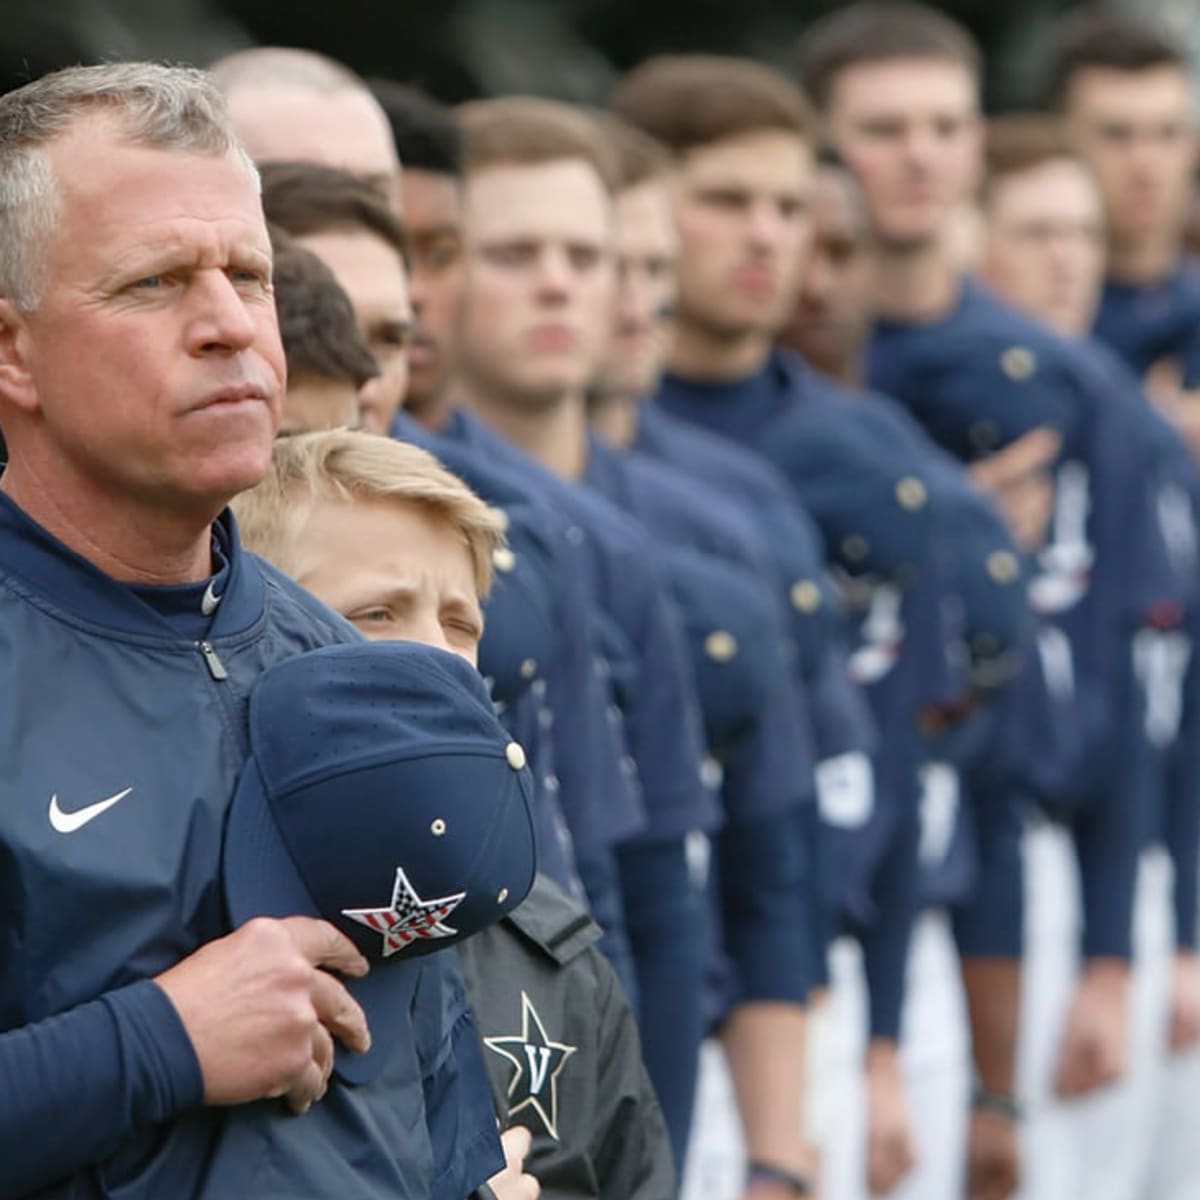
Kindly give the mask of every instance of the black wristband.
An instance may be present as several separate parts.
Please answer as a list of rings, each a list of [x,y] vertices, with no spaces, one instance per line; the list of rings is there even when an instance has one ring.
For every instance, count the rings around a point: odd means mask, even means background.
[[[788,1187],[796,1197],[804,1197],[811,1194],[811,1185],[808,1179],[789,1170],[776,1165],[752,1160],[747,1164],[747,1186],[757,1182],[771,1183]]]
[[[977,1111],[990,1112],[1002,1117],[1015,1124],[1023,1119],[1023,1110],[1019,1101],[1012,1094],[990,1091],[977,1086],[974,1090],[972,1098],[972,1108]]]

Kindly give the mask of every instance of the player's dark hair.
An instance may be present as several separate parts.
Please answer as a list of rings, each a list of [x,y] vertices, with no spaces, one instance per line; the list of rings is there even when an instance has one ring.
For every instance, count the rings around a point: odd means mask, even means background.
[[[690,54],[686,55],[661,55],[648,59],[625,76],[612,97],[611,108],[619,117],[662,143],[677,155],[733,137],[766,131],[781,131],[794,134],[810,145],[816,142],[816,123],[810,107],[801,90],[782,73],[768,65],[743,58]]]
[[[855,65],[905,59],[940,61],[962,66],[976,81],[982,76],[982,57],[978,46],[967,29],[946,14],[920,3],[867,1],[837,8],[811,25],[799,41],[796,63],[803,87],[819,110],[826,108],[838,74]]]
[[[295,237],[338,230],[370,233],[381,239],[404,258],[408,255],[404,228],[383,195],[372,185],[338,169],[317,164],[274,162],[261,165],[263,209],[267,218]]]
[[[982,194],[985,200],[993,186],[1008,176],[1025,173],[1049,162],[1065,159],[1082,162],[1060,120],[1052,115],[1040,112],[1007,114],[990,120],[987,125],[985,145],[986,170]]]
[[[610,195],[617,189],[617,169],[613,149],[597,121],[587,113],[561,102],[526,96],[508,96],[502,98],[474,101],[458,106],[454,111],[462,134],[464,168],[469,172],[500,166],[538,166],[562,160],[581,160],[593,168]]]
[[[1054,107],[1061,107],[1074,80],[1080,72],[1090,69],[1102,69],[1133,73],[1163,67],[1176,68],[1186,73],[1190,71],[1190,63],[1186,52],[1165,28],[1140,14],[1095,4],[1078,10],[1062,22],[1052,47],[1045,80],[1047,102]]]
[[[618,191],[626,191],[647,182],[662,178],[671,167],[671,157],[667,148],[650,136],[612,113],[603,111],[593,114],[611,147],[615,162]]]
[[[461,136],[451,109],[418,89],[392,80],[371,80],[371,90],[387,116],[402,167],[457,177],[462,173]]]
[[[303,247],[277,225],[269,227],[274,256],[273,281],[278,320],[289,376],[314,375],[324,379],[350,382],[357,389],[379,374],[379,367],[363,339],[352,304],[333,273],[317,255]]]

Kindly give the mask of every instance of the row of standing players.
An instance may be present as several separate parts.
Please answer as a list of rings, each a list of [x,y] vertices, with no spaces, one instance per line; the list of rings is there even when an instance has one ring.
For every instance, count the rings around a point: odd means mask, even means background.
[[[868,5],[835,13],[805,38],[801,72],[835,155],[815,166],[815,120],[796,85],[767,67],[729,58],[667,57],[642,65],[618,87],[611,120],[525,99],[479,102],[452,114],[402,88],[377,88],[399,152],[417,323],[405,407],[390,432],[428,447],[509,518],[480,659],[504,721],[531,754],[545,823],[542,869],[588,901],[639,1018],[645,1059],[693,1195],[792,1194],[818,1167],[803,1123],[807,1008],[831,985],[840,1007],[859,992],[865,1013],[810,1099],[828,1110],[822,1194],[941,1196],[1010,1194],[1022,1121],[1021,1195],[1175,1195],[1150,1182],[1151,1125],[1162,1087],[1124,1100],[1118,1121],[1062,1097],[1113,1094],[1149,1064],[1128,1051],[1135,897],[1152,890],[1159,845],[1170,858],[1173,985],[1154,1028],[1182,1051],[1200,1036],[1200,985],[1194,963],[1200,819],[1195,733],[1200,667],[1193,659],[1196,476],[1186,442],[1197,278],[1179,253],[1190,166],[1159,179],[1131,153],[1124,211],[1118,143],[1153,137],[1190,102],[1185,64],[1145,29],[1146,60],[1130,62],[1124,21],[1080,23],[1063,42],[1062,123],[1040,116],[994,124],[980,222],[957,237],[979,168],[978,57],[962,30],[926,9]],[[248,147],[260,160],[316,158],[346,166],[344,145],[296,146],[310,132],[265,120],[271,51],[217,69]],[[368,289],[295,197],[322,184],[320,174],[282,166],[264,172],[267,217],[326,257],[370,328]],[[745,1147],[727,1147],[718,1075],[709,1071],[693,1114],[702,1039],[712,1032],[723,1045]],[[1103,273],[1103,199],[1115,252],[1094,339],[1089,334]],[[1139,253],[1159,249],[1160,275],[1119,274]],[[374,394],[385,416],[402,391],[385,368]],[[1146,373],[1170,394],[1156,408],[1142,394]],[[614,329],[608,256],[619,262]],[[385,278],[377,229],[371,278]],[[1078,879],[1077,914],[1058,899]]]

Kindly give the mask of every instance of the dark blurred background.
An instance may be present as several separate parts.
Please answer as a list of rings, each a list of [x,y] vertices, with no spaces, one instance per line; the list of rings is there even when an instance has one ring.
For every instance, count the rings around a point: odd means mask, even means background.
[[[584,103],[603,100],[616,74],[649,54],[667,49],[749,54],[782,64],[805,23],[836,5],[826,0],[239,0],[0,0],[0,91],[8,89],[57,66],[115,58],[158,58],[204,65],[223,52],[256,42],[315,47],[343,60],[364,74],[390,76],[419,84],[446,101],[510,92],[531,92]],[[970,26],[986,51],[988,65],[987,102],[992,110],[1030,103],[1036,97],[1039,51],[1046,30],[1075,0],[943,0],[939,5]],[[1174,21],[1181,37],[1195,47],[1200,36],[1200,0],[1123,0],[1127,6],[1152,11]]]

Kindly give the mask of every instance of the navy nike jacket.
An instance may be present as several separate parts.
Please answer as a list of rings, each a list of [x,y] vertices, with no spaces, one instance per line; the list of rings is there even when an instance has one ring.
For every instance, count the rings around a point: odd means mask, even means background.
[[[246,700],[258,676],[274,663],[312,648],[359,637],[350,626],[273,569],[240,549],[233,518],[225,513],[213,528],[215,612],[196,587],[136,588],[118,583],[69,550],[0,495],[0,670],[6,698],[0,715],[0,1197],[217,1200],[306,1196],[345,1200],[460,1200],[503,1166],[478,1044],[454,961],[442,953],[395,967],[411,974],[412,1035],[401,1040],[376,1083],[355,1089],[334,1079],[325,1098],[302,1117],[290,1116],[278,1101],[222,1109],[204,1108],[201,1071],[182,1024],[153,977],[227,930],[218,881],[223,823],[247,749]],[[417,987],[442,972],[445,986]]]

